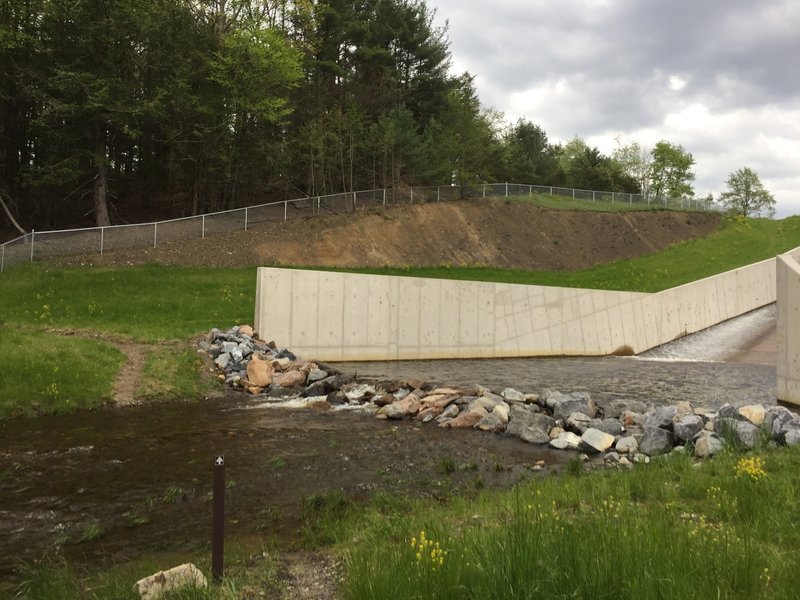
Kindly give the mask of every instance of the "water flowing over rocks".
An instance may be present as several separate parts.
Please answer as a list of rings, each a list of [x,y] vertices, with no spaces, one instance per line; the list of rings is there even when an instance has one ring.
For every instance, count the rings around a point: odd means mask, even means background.
[[[222,380],[231,388],[244,391],[268,405],[312,406],[321,410],[361,409],[383,420],[414,419],[422,423],[443,428],[473,428],[490,433],[514,436],[527,443],[604,456],[605,464],[629,469],[634,463],[649,462],[649,457],[677,451],[689,451],[696,457],[712,456],[728,445],[752,448],[769,442],[788,445],[800,445],[800,416],[784,407],[755,404],[737,407],[726,403],[714,412],[684,400],[674,405],[655,406],[649,402],[628,399],[597,402],[585,391],[564,392],[546,388],[537,393],[506,387],[497,393],[483,386],[442,385],[418,380],[396,381],[370,381],[357,379],[324,364],[303,360],[272,342],[264,342],[250,326],[241,325],[224,332],[214,328],[199,344],[199,351],[208,354]]]

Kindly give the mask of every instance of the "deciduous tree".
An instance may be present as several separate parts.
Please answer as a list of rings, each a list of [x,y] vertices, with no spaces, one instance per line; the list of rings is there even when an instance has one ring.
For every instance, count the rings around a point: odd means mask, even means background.
[[[720,195],[720,202],[729,209],[743,216],[751,216],[762,214],[769,216],[774,215],[776,202],[774,196],[765,188],[756,172],[748,167],[743,167],[730,174],[727,180],[727,190]]]

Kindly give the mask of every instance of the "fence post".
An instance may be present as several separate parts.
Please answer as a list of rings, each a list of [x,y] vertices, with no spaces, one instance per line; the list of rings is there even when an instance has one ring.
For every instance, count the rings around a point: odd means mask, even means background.
[[[437,186],[437,202],[441,201],[440,200],[440,186]]]
[[[505,182],[505,196],[508,197],[508,182]]]
[[[5,244],[1,245],[2,250],[0,253],[0,272],[1,274],[4,270],[4,260],[5,248]]]
[[[485,198],[486,194],[486,184],[484,183],[482,187],[482,197]]]
[[[573,187],[572,192],[572,199],[575,199],[575,190]]]
[[[248,207],[246,207],[245,210],[244,230],[245,231],[247,231],[248,225]]]
[[[595,196],[595,191],[592,191],[592,200],[594,203],[596,199]]]
[[[284,220],[286,223],[288,216],[288,201],[284,201]]]
[[[35,230],[32,229],[31,236],[31,244],[30,261],[32,262],[34,258],[34,250],[35,234]]]
[[[101,235],[100,238],[100,254],[103,255],[104,249],[104,227],[101,227],[100,230]]]
[[[412,205],[413,203],[413,187],[411,187],[410,190],[410,201]]]
[[[532,196],[532,185],[529,185],[529,197]]]
[[[156,248],[157,246],[157,222],[155,222],[154,225],[154,236],[153,247]]]
[[[201,239],[204,239],[205,235],[205,214],[201,216],[202,223],[201,230]]]

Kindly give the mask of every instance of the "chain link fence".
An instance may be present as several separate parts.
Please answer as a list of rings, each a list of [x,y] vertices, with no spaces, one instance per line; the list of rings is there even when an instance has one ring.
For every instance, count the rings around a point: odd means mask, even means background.
[[[56,256],[104,253],[120,249],[154,247],[169,243],[213,236],[235,231],[242,231],[261,223],[286,221],[323,214],[340,214],[387,205],[414,204],[493,197],[516,197],[543,194],[592,202],[658,205],[674,209],[713,209],[706,201],[693,198],[648,198],[638,194],[584,190],[558,187],[508,183],[494,183],[464,187],[455,185],[441,186],[389,188],[350,192],[282,201],[202,215],[149,223],[52,231],[32,232],[0,245],[0,274],[9,267],[24,262]]]

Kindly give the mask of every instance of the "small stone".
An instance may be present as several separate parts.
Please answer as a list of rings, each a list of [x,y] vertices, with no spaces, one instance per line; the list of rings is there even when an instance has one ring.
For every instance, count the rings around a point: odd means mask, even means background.
[[[239,334],[250,337],[251,339],[254,335],[254,331],[253,328],[249,325],[244,324],[239,326]]]
[[[142,600],[155,600],[168,592],[186,587],[207,588],[207,581],[204,575],[194,564],[186,563],[165,571],[160,571],[152,575],[137,581],[134,587],[139,594]]]
[[[472,428],[486,416],[489,414],[487,410],[481,406],[474,406],[462,412],[454,418],[447,421],[443,421],[439,426],[445,428]]]
[[[579,412],[573,412],[568,417],[566,423],[566,429],[574,432],[580,435],[584,433],[588,429],[591,418],[586,414]]]
[[[416,415],[420,409],[420,403],[416,396],[412,395],[409,395],[401,400],[397,400],[391,404],[385,406],[378,411],[378,414],[382,414],[391,419],[400,419],[404,417]]]
[[[313,383],[324,380],[328,375],[327,371],[317,368],[312,368],[309,372],[307,377],[308,383]]]
[[[231,360],[231,355],[227,353],[221,353],[214,361],[215,365],[220,369],[225,370]]]
[[[604,462],[613,463],[619,463],[621,459],[621,457],[619,453],[615,452],[608,452],[604,457]]]
[[[455,418],[460,412],[458,406],[453,404],[447,406],[444,410],[435,420],[439,423]]]

